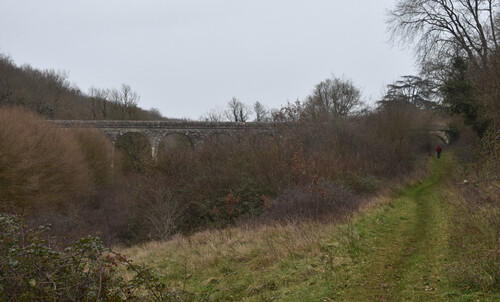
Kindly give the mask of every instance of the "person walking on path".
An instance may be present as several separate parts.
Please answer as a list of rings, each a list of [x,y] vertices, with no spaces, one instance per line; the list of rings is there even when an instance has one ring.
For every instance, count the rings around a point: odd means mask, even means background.
[[[441,146],[439,144],[436,149],[437,157],[438,158],[440,158],[442,150]]]

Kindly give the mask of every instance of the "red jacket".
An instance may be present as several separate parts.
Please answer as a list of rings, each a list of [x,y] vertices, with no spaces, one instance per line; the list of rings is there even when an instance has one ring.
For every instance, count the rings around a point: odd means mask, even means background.
[[[442,150],[441,146],[438,145],[436,149],[437,154],[438,153],[442,152]]]

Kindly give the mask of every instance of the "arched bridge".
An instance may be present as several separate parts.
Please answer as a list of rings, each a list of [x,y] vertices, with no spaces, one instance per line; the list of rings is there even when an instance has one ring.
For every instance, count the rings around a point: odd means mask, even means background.
[[[141,121],[119,120],[53,120],[53,122],[63,128],[94,128],[98,129],[108,136],[114,145],[122,135],[129,133],[137,133],[142,135],[149,140],[153,157],[155,158],[161,141],[168,136],[172,134],[180,134],[186,136],[193,146],[209,137],[222,134],[231,136],[236,134],[244,132],[248,134],[266,134],[275,137],[277,131],[273,124],[267,123],[246,123],[224,122],[205,122],[183,121]],[[449,143],[449,137],[448,130],[433,130],[428,133],[437,136],[447,144]]]
[[[194,146],[201,141],[211,136],[223,134],[228,135],[233,135],[244,131],[251,134],[268,134],[273,135],[274,130],[271,124],[265,123],[245,123],[223,122],[204,122],[182,121],[141,121],[119,120],[53,120],[53,122],[63,128],[94,128],[98,129],[108,136],[114,145],[121,136],[127,133],[139,133],[149,140],[153,157],[155,157],[160,143],[167,136],[173,134],[179,134],[187,136]]]

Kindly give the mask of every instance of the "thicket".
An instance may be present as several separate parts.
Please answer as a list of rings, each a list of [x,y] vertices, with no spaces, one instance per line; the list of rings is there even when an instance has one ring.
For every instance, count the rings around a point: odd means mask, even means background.
[[[194,146],[182,136],[163,143],[156,161],[152,159],[148,144],[135,144],[136,137],[125,137],[117,142],[112,159],[110,142],[96,130],[62,130],[37,116],[22,109],[0,108],[1,164],[0,203],[3,211],[25,215],[29,224],[36,225],[48,222],[52,224],[52,234],[67,238],[66,242],[89,234],[98,235],[108,242],[134,243],[154,239],[167,239],[175,233],[188,233],[205,228],[225,226],[257,217],[275,220],[332,217],[340,217],[356,209],[360,205],[364,195],[372,193],[412,170],[418,156],[430,152],[425,146],[434,144],[434,138],[427,133],[426,124],[434,113],[406,104],[393,104],[368,113],[320,121],[311,120],[306,112],[298,112],[299,119],[293,121],[286,115],[297,109],[293,103],[276,113],[276,136],[242,133],[232,136],[215,136]]]
[[[78,207],[85,205],[92,207],[92,200],[108,191],[120,174],[111,168],[111,142],[100,132],[92,129],[82,130],[61,129],[38,115],[23,108],[9,108],[0,108],[0,211],[24,216],[31,223],[35,225],[51,222],[54,226],[54,233],[73,239],[78,236],[85,236],[91,233],[96,234],[96,228],[84,224],[80,218],[83,213],[78,213]],[[120,164],[119,156],[113,160]]]
[[[43,208],[53,209],[77,196],[90,193],[94,188],[90,167],[86,163],[82,151],[87,145],[81,145],[72,135],[48,122],[38,115],[20,108],[7,109],[0,107],[0,207],[2,211],[29,214]]]
[[[427,123],[434,113],[408,105],[397,104],[365,115],[338,120],[315,123],[305,119],[292,124],[277,123],[279,137],[258,136],[242,133],[237,136],[215,137],[191,148],[187,146],[172,148],[160,153],[158,162],[147,168],[141,176],[135,178],[136,183],[131,187],[128,211],[129,223],[117,235],[123,241],[132,243],[145,238],[164,239],[177,232],[190,232],[209,227],[223,227],[238,221],[264,217],[271,220],[308,219],[319,219],[327,217],[340,217],[356,209],[362,201],[364,196],[388,185],[413,169],[419,157],[429,153],[437,140],[427,132]],[[387,120],[393,115],[402,117],[394,120]],[[292,109],[283,107],[283,112]]]
[[[450,229],[450,244],[454,253],[450,266],[454,282],[465,288],[471,288],[486,291],[500,291],[500,185],[500,131],[488,130],[482,139],[470,128],[463,131],[459,142],[454,151],[458,163],[456,176],[450,186],[454,192],[449,199],[452,206],[452,222],[453,228]]]
[[[454,253],[450,266],[454,282],[463,287],[486,291],[500,291],[500,285],[500,178],[500,133],[498,129],[500,118],[498,93],[500,89],[498,67],[499,57],[497,53],[487,55],[483,66],[477,66],[468,57],[456,56],[450,58],[450,67],[445,70],[445,80],[440,88],[444,98],[443,105],[455,116],[449,124],[455,131],[458,141],[454,150],[457,161],[456,175],[450,187],[454,193],[450,199],[452,206],[452,217],[449,242]]]

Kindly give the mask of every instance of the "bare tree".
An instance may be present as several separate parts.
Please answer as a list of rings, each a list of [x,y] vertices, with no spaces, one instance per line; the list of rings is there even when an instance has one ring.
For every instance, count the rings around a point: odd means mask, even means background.
[[[216,109],[212,109],[200,118],[201,121],[210,122],[221,122],[225,120],[224,114],[225,115],[223,110],[219,108],[214,108]]]
[[[137,93],[131,89],[130,85],[122,84],[121,90],[115,89],[111,90],[110,94],[111,102],[115,116],[114,119],[129,119],[133,120],[138,118],[139,111],[137,105],[139,98]]]
[[[149,227],[149,235],[152,239],[161,240],[165,240],[169,238],[173,235],[179,226],[185,211],[185,206],[183,207],[174,197],[169,190],[162,187],[152,187],[141,199],[141,206],[139,210],[139,215]]]
[[[255,122],[267,122],[270,120],[270,116],[269,111],[266,107],[259,102],[258,101],[254,104],[253,109],[254,111],[256,116],[255,118]]]
[[[162,114],[160,110],[158,108],[154,108],[154,107],[147,111],[152,119],[156,120],[160,120],[165,119]]]
[[[247,122],[250,116],[251,112],[251,108],[234,97],[233,97],[231,101],[228,102],[228,108],[225,112],[226,118],[231,121],[234,122]]]
[[[297,123],[305,119],[305,106],[298,99],[293,103],[287,102],[287,106],[283,106],[278,110],[271,110],[271,120],[276,123]]]
[[[16,69],[12,59],[0,53],[0,105],[14,105],[15,103],[14,99],[15,85],[14,79],[16,71]]]
[[[435,101],[436,91],[434,83],[427,79],[424,79],[420,77],[411,75],[402,76],[401,79],[387,86],[388,90],[382,100],[377,103],[383,106],[389,104],[389,103],[400,102],[408,103],[423,109],[431,109],[437,107],[437,102]]]
[[[23,85],[18,97],[20,103],[34,111],[49,118],[54,118],[57,112],[63,110],[64,100],[70,89],[70,85],[67,79],[68,76],[66,72],[51,70],[44,70],[42,71],[35,69],[29,65],[25,65],[21,69],[28,77],[27,81]]]
[[[329,120],[333,118],[339,118],[346,117],[353,113],[362,106],[361,93],[359,89],[355,87],[351,80],[342,79],[333,77],[332,79],[327,79],[321,83],[317,84],[312,94],[308,96],[305,103],[306,109],[311,118],[317,120]]]
[[[91,113],[94,120],[99,119],[107,119],[107,105],[110,100],[111,91],[108,89],[102,89],[91,87],[89,90],[90,105],[89,103]]]
[[[474,66],[487,69],[489,56],[494,53],[498,47],[497,34],[497,16],[498,0],[399,0],[394,9],[389,11],[388,25],[391,32],[393,41],[398,40],[404,43],[412,43],[416,42],[417,46],[416,50],[422,62],[431,59],[445,60],[457,55],[465,55]]]

